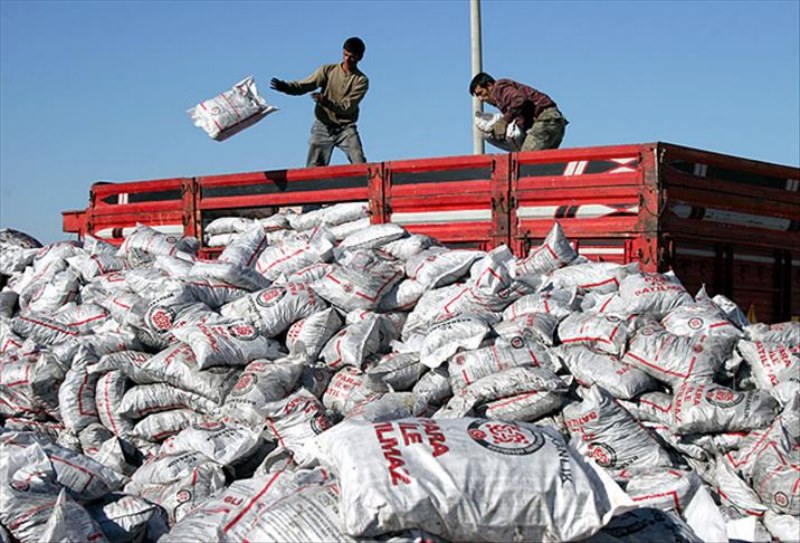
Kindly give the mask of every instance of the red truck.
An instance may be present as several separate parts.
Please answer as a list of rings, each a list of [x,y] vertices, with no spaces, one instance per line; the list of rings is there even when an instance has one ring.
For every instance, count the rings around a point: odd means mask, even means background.
[[[645,271],[674,271],[692,293],[704,283],[709,294],[726,294],[760,322],[779,322],[800,318],[800,172],[799,168],[761,162],[659,142],[655,143],[422,159],[317,168],[293,169],[119,183],[94,183],[87,209],[63,212],[63,231],[118,242],[139,223],[203,239],[203,227],[215,218],[307,204],[369,201],[374,223],[395,222],[413,232],[427,234],[450,246],[489,249],[505,243],[520,257],[540,243],[557,220],[579,253],[595,260],[625,263],[637,260]],[[204,256],[214,256],[215,249],[203,247]]]

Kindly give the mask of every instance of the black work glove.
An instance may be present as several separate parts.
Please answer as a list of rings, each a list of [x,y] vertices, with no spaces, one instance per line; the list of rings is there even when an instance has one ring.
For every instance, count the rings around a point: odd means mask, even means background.
[[[284,81],[276,78],[272,78],[270,82],[270,87],[276,91],[285,93],[289,89],[289,85]]]

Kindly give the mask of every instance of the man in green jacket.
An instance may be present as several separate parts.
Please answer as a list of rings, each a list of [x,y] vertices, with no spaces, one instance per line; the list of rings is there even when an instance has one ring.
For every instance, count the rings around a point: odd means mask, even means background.
[[[312,125],[306,167],[329,165],[334,147],[341,149],[347,156],[350,163],[362,163],[366,162],[356,124],[359,114],[359,104],[367,92],[369,84],[367,76],[359,70],[357,66],[364,56],[365,43],[357,37],[351,37],[344,42],[342,63],[327,64],[320,67],[309,77],[301,81],[289,82],[273,78],[270,85],[272,89],[291,95],[301,95],[321,88],[321,92],[312,92],[311,97],[316,102],[315,111],[315,121]]]

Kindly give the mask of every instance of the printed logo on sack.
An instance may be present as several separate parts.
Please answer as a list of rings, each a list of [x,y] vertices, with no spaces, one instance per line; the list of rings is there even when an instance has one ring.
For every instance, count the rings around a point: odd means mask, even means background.
[[[589,456],[597,462],[601,467],[612,467],[616,465],[617,461],[617,456],[615,450],[606,444],[600,443],[593,443],[588,446],[589,452]]]
[[[256,335],[257,335],[255,327],[248,324],[240,323],[228,325],[228,332],[232,337],[244,340],[250,340],[255,339]]]
[[[174,310],[168,307],[159,307],[150,312],[149,319],[151,326],[155,329],[162,332],[170,330],[176,317],[176,314]]]
[[[723,408],[730,408],[742,402],[744,398],[743,394],[728,389],[720,388],[710,388],[705,394],[705,399],[713,405]]]
[[[186,503],[190,501],[192,497],[192,495],[190,491],[185,489],[180,491],[176,494],[176,501],[180,504]]]
[[[30,486],[27,482],[23,481],[14,480],[9,483],[11,487],[15,490],[23,492],[27,492],[29,490]]]
[[[646,326],[640,331],[641,335],[646,336],[650,336],[655,334],[656,332],[656,328],[652,326]]]
[[[512,339],[511,339],[510,343],[511,347],[517,349],[522,348],[525,344],[525,343],[522,337],[517,336]]]
[[[251,390],[253,389],[257,382],[257,376],[251,373],[244,373],[236,383],[230,393],[231,395],[235,396],[239,396],[247,394]]]
[[[469,437],[485,448],[501,454],[518,456],[531,454],[542,448],[545,443],[543,436],[538,432],[510,423],[482,420],[471,422],[467,430]]]
[[[176,236],[169,235],[165,237],[165,241],[170,244],[173,244],[177,243],[178,239]]]
[[[257,304],[263,307],[269,307],[276,304],[278,301],[284,297],[286,293],[285,289],[281,288],[271,288],[266,290],[257,296],[255,300]]]
[[[773,496],[773,500],[774,504],[778,506],[783,508],[788,507],[789,503],[788,496],[783,492],[776,492]]]
[[[347,293],[351,293],[354,289],[353,285],[350,283],[343,283],[342,286],[342,290]]]
[[[332,426],[328,418],[323,414],[321,414],[311,419],[310,424],[312,430],[315,434],[319,434],[327,430]]]
[[[703,319],[696,317],[694,317],[689,320],[687,324],[689,328],[693,329],[694,330],[698,330],[702,328],[704,323]]]
[[[457,355],[454,360],[456,365],[463,365],[465,362],[465,357],[462,355]]]

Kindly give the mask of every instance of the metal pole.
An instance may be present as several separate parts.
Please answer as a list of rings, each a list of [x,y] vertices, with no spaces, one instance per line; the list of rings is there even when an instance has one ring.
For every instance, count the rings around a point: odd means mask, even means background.
[[[480,10],[480,0],[470,0],[471,41],[471,55],[472,77],[482,71],[482,56],[481,33]],[[475,111],[483,112],[483,104],[474,95],[472,98],[472,109],[470,113],[470,119],[473,129],[473,154],[483,154],[485,149],[484,145],[484,141],[473,121],[472,116]]]

